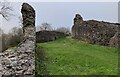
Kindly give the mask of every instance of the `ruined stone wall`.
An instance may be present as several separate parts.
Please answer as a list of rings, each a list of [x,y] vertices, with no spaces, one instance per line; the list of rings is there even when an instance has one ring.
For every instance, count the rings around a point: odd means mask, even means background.
[[[112,23],[101,21],[92,20],[84,21],[82,17],[78,14],[77,13],[74,19],[74,24],[72,28],[72,37],[75,39],[77,39],[88,42],[88,43],[101,45],[108,46],[108,45],[113,46],[118,46],[118,39],[117,41],[118,37],[116,36],[120,34],[119,32],[118,34],[118,24],[120,27],[120,24],[116,23]]]
[[[62,38],[67,36],[67,34],[61,32],[53,31],[38,31],[40,32],[36,32],[36,43],[41,43],[46,42],[53,41],[57,39]]]
[[[29,4],[25,3],[23,3],[21,11],[23,19],[23,26],[24,40],[17,46],[15,50],[8,51],[1,53],[0,54],[0,77],[34,77],[35,73],[35,46],[36,39],[35,24],[35,11]]]

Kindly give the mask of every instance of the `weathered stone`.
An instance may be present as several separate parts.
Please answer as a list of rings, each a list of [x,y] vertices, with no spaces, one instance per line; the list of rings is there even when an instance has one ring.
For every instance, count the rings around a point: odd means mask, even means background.
[[[120,36],[120,32],[118,35],[118,32],[116,32],[114,36],[110,39],[110,43],[109,41],[110,46],[117,47],[118,47],[118,36],[119,34]]]
[[[35,30],[35,11],[29,4],[25,3],[23,3],[21,11],[22,12],[23,20],[23,26],[24,40],[17,46],[15,50],[11,50],[1,53],[0,54],[0,77],[18,77],[22,75],[22,76],[23,77],[23,76],[26,77],[26,75],[30,75],[34,76],[35,74],[35,66],[34,62],[35,62],[34,58],[35,48],[36,35]]]
[[[59,38],[62,38],[67,36],[67,34],[61,32],[53,31],[38,31],[40,32],[36,32],[36,41],[37,43],[46,42],[53,41]]]
[[[8,58],[4,58],[0,61],[1,63],[1,64],[5,66],[5,65],[9,65],[10,64],[10,60]]]
[[[120,26],[120,24],[118,23],[112,23],[101,21],[92,20],[84,21],[82,17],[81,16],[77,14],[74,19],[74,24],[72,28],[72,37],[75,39],[77,39],[88,42],[88,43],[101,45],[108,46],[110,43],[110,39],[112,42],[112,37],[116,37],[113,35],[115,35],[117,31],[118,33],[118,26]],[[117,44],[117,42],[116,38],[118,37],[114,38],[114,43],[115,41],[115,39]]]
[[[10,69],[13,67],[10,65],[6,65],[7,68]]]
[[[12,67],[17,67],[18,61],[14,61],[11,63]]]
[[[78,14],[77,13],[74,19],[74,24],[79,25],[83,22],[83,18]]]

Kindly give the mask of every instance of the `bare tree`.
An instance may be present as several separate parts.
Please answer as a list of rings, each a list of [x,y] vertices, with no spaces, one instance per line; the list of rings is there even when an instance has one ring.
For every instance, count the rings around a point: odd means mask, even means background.
[[[18,33],[18,27],[13,27],[11,30],[12,35],[17,35]]]
[[[2,34],[1,38],[2,40],[2,51],[5,51],[8,47],[8,40],[7,42],[8,38],[7,34],[3,33]]]
[[[20,27],[23,27],[23,23],[22,25],[23,21],[22,16],[18,16],[18,20],[19,20]]]
[[[52,28],[50,24],[46,23],[42,23],[40,27],[40,30],[43,31],[43,30],[48,31],[46,30],[51,31],[52,29]]]
[[[13,9],[10,5],[10,3],[4,0],[4,2],[0,2],[0,15],[3,15],[1,16],[7,20],[9,20],[9,17],[13,15],[11,12],[12,10],[13,12]]]
[[[61,28],[57,28],[56,31],[65,33],[66,34],[70,34],[70,32],[69,28],[63,27],[59,27]]]
[[[21,28],[13,27],[11,31],[12,32],[8,34],[10,35],[9,42],[10,46],[15,46],[20,43],[23,39],[23,35],[22,30]]]
[[[0,53],[2,50],[2,35],[3,31],[0,27]]]
[[[5,33],[4,32],[0,27],[0,32],[2,32],[1,36],[0,37],[0,45],[1,43],[0,48],[0,52],[3,51],[4,51],[10,47],[13,47],[17,45],[23,40],[23,36],[22,29],[20,28],[14,27],[10,30],[12,31],[7,34]]]
[[[0,27],[0,36],[2,36],[3,31]]]
[[[2,36],[0,36],[0,53],[2,50]]]

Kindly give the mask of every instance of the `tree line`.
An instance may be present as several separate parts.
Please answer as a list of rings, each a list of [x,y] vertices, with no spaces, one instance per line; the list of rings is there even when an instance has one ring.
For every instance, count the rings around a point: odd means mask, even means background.
[[[61,32],[66,34],[70,34],[70,29],[67,27],[58,27],[57,29],[53,29],[53,27],[51,26],[52,25],[46,22],[42,23],[39,27],[40,29],[38,30],[43,31],[54,31]]]
[[[17,45],[22,41],[23,37],[22,29],[21,28],[13,27],[9,33],[4,33],[4,32],[0,27],[0,33],[1,31],[0,38],[0,44],[1,44],[0,48],[0,52],[2,52],[11,47],[15,47]]]

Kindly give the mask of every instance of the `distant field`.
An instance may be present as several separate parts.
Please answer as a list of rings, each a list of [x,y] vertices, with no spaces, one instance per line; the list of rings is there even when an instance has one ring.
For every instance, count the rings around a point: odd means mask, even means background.
[[[118,58],[117,49],[115,48],[102,46],[96,45],[87,44],[87,43],[81,41],[75,40],[70,37],[66,37],[66,38],[59,39],[55,41],[44,43],[37,43],[36,51],[36,73],[42,75],[76,75],[117,75],[118,62]],[[40,47],[40,52],[37,51]]]

